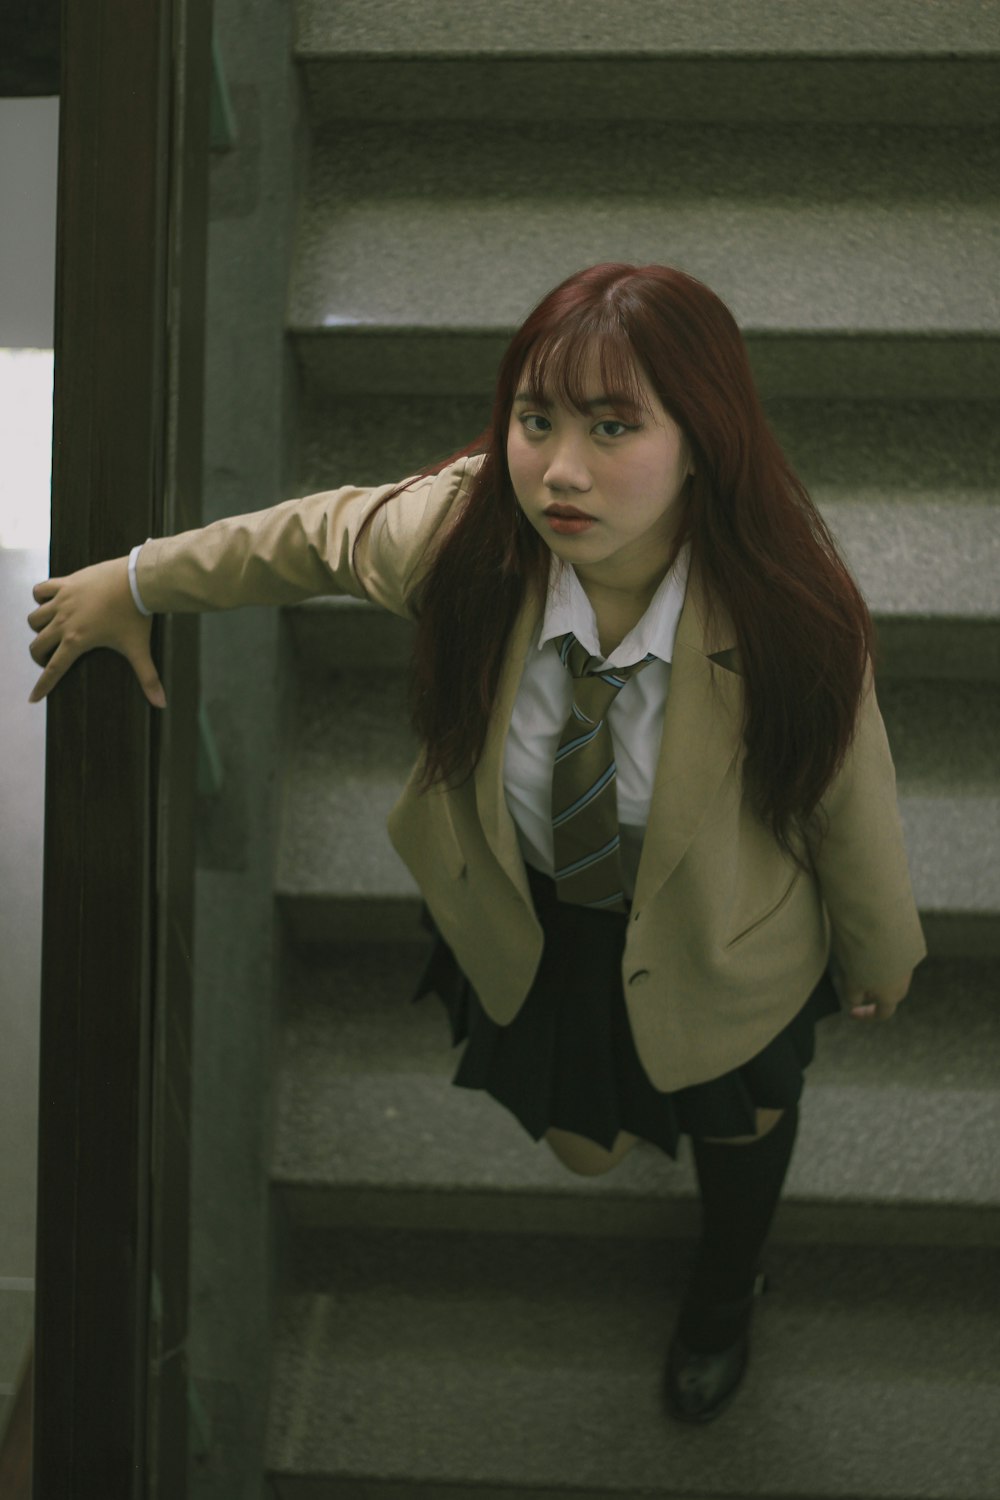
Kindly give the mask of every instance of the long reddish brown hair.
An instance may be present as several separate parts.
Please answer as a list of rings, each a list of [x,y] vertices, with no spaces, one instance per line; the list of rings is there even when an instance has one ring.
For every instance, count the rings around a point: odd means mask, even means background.
[[[722,605],[732,621],[745,690],[744,781],[778,840],[790,849],[793,828],[813,816],[851,741],[874,639],[869,612],[821,517],[770,430],[758,397],[742,336],[727,306],[704,284],[676,268],[614,263],[591,267],[568,278],[540,301],[514,336],[499,367],[491,424],[471,445],[424,473],[433,474],[463,455],[484,454],[465,503],[442,543],[414,601],[417,617],[412,703],[415,726],[425,748],[424,786],[458,783],[471,774],[482,751],[510,631],[528,590],[544,593],[551,553],[517,505],[507,464],[507,436],[514,396],[524,386],[584,410],[583,370],[593,349],[599,351],[603,391],[624,393],[623,415],[644,404],[638,374],[643,374],[690,444],[695,470],[682,497],[676,547],[690,543],[692,569],[698,569],[708,597]]]

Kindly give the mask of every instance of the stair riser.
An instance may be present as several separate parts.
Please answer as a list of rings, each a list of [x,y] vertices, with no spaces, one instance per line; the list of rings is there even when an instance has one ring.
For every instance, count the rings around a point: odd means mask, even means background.
[[[756,329],[748,326],[744,331],[759,390],[764,398],[982,400],[1000,391],[1000,340],[972,333],[930,337],[860,332],[849,335]],[[340,396],[379,395],[468,397],[469,393],[490,396],[497,369],[513,328],[466,330],[345,325],[321,331],[300,324],[290,329],[306,399],[315,404]]]
[[[930,679],[990,683],[1000,683],[1000,621],[925,618],[887,617],[876,615],[879,680],[904,679],[911,682]],[[319,675],[339,661],[349,661],[374,671],[399,672],[407,669],[412,651],[412,629],[396,616],[352,601],[325,603],[287,610],[286,617],[302,670]]]
[[[730,58],[637,58],[629,61],[588,58],[566,61],[547,58],[408,58],[334,57],[319,59],[304,57],[303,69],[312,129],[319,134],[362,119],[566,122],[586,99],[588,119],[760,125],[778,123],[986,126],[1000,119],[1000,68],[995,58],[934,59]]]
[[[421,902],[414,887],[412,896],[370,897],[355,895],[277,893],[278,906],[292,942],[313,945],[332,945],[344,943],[370,943],[377,947],[389,943],[410,944],[425,934],[420,922]],[[921,916],[930,955],[936,958],[1000,958],[1000,914],[972,914],[922,911]],[[401,868],[400,882],[406,878]]]
[[[544,1235],[564,1235],[573,1237],[662,1239],[688,1248],[700,1232],[700,1209],[693,1197],[663,1202],[618,1200],[606,1194],[598,1198],[518,1194],[509,1190],[492,1194],[470,1192],[439,1193],[358,1188],[330,1189],[275,1185],[291,1234],[329,1232],[331,1265],[336,1263],[336,1234],[346,1230]],[[933,1207],[794,1202],[782,1202],[769,1242],[776,1244],[881,1245],[1000,1247],[1000,1209]]]

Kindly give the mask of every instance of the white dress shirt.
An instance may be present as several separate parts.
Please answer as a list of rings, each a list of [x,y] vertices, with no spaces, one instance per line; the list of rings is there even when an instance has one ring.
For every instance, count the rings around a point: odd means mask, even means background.
[[[651,653],[657,659],[629,681],[613,701],[607,717],[617,764],[617,793],[625,893],[632,897],[656,770],[675,636],[684,600],[689,566],[689,552],[685,547],[672,570],[664,577],[643,617],[606,659],[602,657],[595,614],[573,568],[551,557],[545,613],[528,654],[514,706],[505,750],[504,792],[525,861],[546,874],[553,875],[551,800],[554,757],[571,706],[572,678],[559,659],[555,641],[570,630],[589,653],[608,667],[629,667]],[[136,608],[148,615],[137,585],[136,564],[142,544],[132,549],[129,560],[129,581]]]
[[[572,677],[559,659],[555,640],[569,630],[605,666],[629,667],[651,653],[658,658],[628,682],[613,701],[607,717],[617,764],[617,791],[625,893],[633,895],[658,758],[674,643],[687,583],[690,553],[685,547],[673,569],[665,576],[642,618],[606,659],[602,656],[594,611],[573,568],[552,557],[546,605],[541,625],[529,651],[515,703],[505,750],[504,781],[506,800],[517,829],[524,861],[550,876],[553,872],[553,840],[551,824],[552,775],[556,749],[571,707]]]

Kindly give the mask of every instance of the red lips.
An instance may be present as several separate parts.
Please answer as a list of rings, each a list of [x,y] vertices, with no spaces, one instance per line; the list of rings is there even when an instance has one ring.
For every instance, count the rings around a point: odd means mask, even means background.
[[[591,515],[575,507],[557,504],[553,504],[545,509],[544,514],[548,516],[561,517],[572,519],[583,519],[590,520],[595,519]]]

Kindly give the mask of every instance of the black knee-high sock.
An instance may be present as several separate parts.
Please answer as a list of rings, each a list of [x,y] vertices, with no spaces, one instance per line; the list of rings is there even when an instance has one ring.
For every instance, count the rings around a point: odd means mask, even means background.
[[[797,1134],[798,1106],[786,1107],[780,1120],[767,1134],[751,1144],[733,1145],[694,1138],[692,1143],[702,1202],[703,1226],[695,1275],[682,1319],[681,1334],[692,1347],[723,1347],[740,1334],[739,1322],[731,1327],[717,1326],[710,1331],[698,1309],[698,1303],[731,1301],[747,1296],[752,1289],[759,1258],[771,1226],[784,1183]]]

